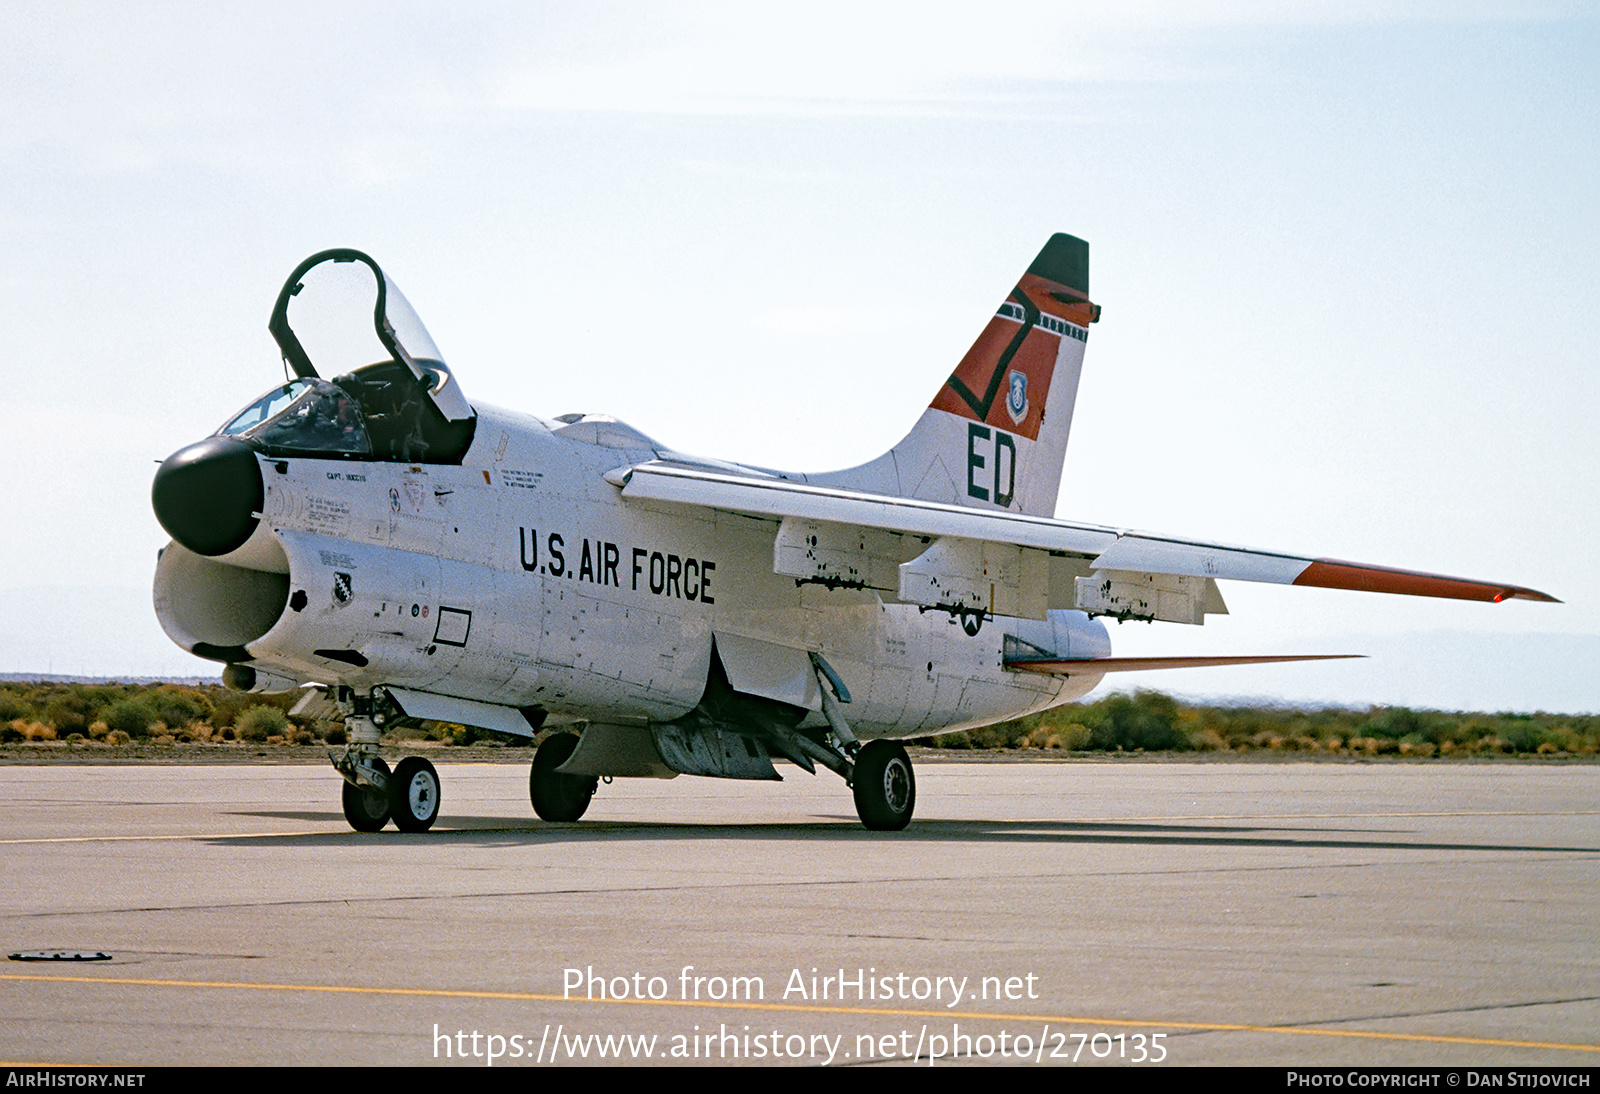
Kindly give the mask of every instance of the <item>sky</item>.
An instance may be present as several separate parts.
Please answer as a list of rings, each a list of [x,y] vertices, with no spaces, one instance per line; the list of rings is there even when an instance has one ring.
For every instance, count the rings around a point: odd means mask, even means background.
[[[1214,699],[1600,712],[1600,519],[1600,380],[1593,365],[1600,280],[1600,10],[1579,4],[1223,4],[809,5],[795,12],[712,4],[9,4],[0,40],[0,328],[6,336],[0,443],[7,535],[0,537],[0,672],[149,675],[214,673],[164,638],[149,603],[156,550],[166,541],[148,506],[156,462],[210,431],[283,375],[265,320],[284,277],[308,253],[340,245],[367,250],[405,290],[472,400],[542,414],[609,412],[680,450],[791,470],[827,470],[869,460],[902,436],[1050,233],[1064,230],[1091,242],[1091,294],[1105,311],[1090,336],[1058,512],[1060,517],[1532,586],[1565,602],[1488,605],[1227,583],[1228,616],[1203,626],[1111,624],[1116,654],[1369,653],[1367,661],[1154,674],[1116,681]]]

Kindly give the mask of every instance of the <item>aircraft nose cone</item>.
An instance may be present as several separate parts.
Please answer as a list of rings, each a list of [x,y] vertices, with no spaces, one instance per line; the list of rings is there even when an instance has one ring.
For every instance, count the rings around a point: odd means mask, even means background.
[[[264,487],[255,451],[245,443],[231,437],[215,436],[188,446],[168,457],[157,470],[152,489],[152,504],[158,520],[175,541],[190,550],[205,556],[221,556],[241,546],[256,528],[264,497]]]

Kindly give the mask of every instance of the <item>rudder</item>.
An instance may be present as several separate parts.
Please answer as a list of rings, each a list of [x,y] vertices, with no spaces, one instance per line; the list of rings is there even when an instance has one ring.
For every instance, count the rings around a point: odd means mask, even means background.
[[[808,478],[815,483],[1049,517],[1054,513],[1089,325],[1099,320],[1100,307],[1089,301],[1089,244],[1069,234],[1052,235],[906,437],[883,456],[860,467]]]

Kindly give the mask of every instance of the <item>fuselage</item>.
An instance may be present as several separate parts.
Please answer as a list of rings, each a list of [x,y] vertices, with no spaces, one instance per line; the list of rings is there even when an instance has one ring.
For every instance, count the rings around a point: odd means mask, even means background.
[[[537,708],[553,718],[635,722],[669,721],[694,708],[704,695],[716,636],[822,654],[852,692],[851,725],[864,737],[916,736],[1013,717],[1080,697],[1099,677],[1062,678],[1010,671],[1002,666],[1007,634],[1077,657],[1105,656],[1110,647],[1100,622],[1070,612],[1049,622],[991,619],[970,635],[951,614],[885,601],[878,592],[799,582],[772,570],[776,522],[728,512],[627,502],[605,475],[663,456],[661,448],[626,425],[602,418],[550,421],[479,405],[474,437],[458,464],[260,454],[262,516],[246,542],[223,555],[207,558],[174,543],[163,554],[156,580],[157,614],[174,641],[207,657],[251,665],[262,681],[403,687],[517,708]],[[908,536],[907,558],[927,545]]]

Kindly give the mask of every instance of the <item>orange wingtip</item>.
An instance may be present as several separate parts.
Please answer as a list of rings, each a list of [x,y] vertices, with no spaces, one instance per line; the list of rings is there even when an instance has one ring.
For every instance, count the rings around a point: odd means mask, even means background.
[[[1009,669],[1053,675],[1100,675],[1111,672],[1156,670],[1339,659],[1361,658],[1366,655],[1341,654],[1335,655],[1190,656],[1170,657],[1119,657],[1072,660],[1006,660],[1004,666]]]
[[[1500,602],[1507,599],[1520,599],[1556,603],[1561,602],[1545,593],[1519,586],[1359,564],[1329,559],[1315,560],[1293,581],[1294,585],[1490,602]]]

